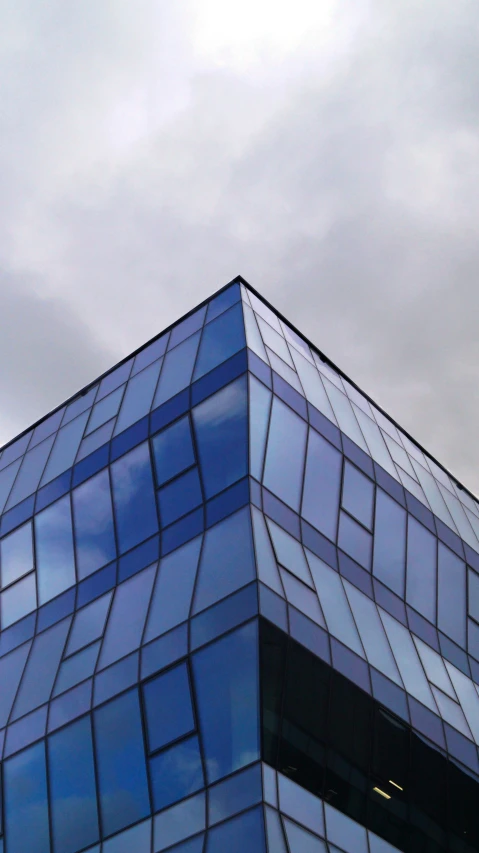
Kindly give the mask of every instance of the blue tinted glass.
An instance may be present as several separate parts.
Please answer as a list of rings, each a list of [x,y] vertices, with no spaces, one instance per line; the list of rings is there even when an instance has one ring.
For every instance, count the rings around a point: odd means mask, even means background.
[[[249,510],[245,508],[209,529],[206,533],[200,565],[199,576],[193,609],[195,613],[205,608],[256,578]]]
[[[204,306],[197,311],[175,326],[171,331],[169,343],[169,351],[175,347],[181,342],[188,338],[195,332],[201,328],[203,324],[206,312],[206,306]]]
[[[128,550],[155,533],[158,527],[155,499],[148,444],[146,441],[116,461],[111,467],[115,510],[119,543],[121,553]]]
[[[479,622],[479,575],[470,569],[469,568],[468,575],[468,611],[471,616]]]
[[[238,284],[233,284],[209,302],[206,317],[206,323],[211,321],[241,299],[241,292]]]
[[[104,667],[135,650],[140,644],[155,575],[156,566],[150,566],[149,568],[134,576],[117,587],[114,598],[103,643],[99,664],[100,668]]]
[[[151,752],[158,749],[194,729],[195,726],[191,701],[188,673],[186,664],[182,664],[171,669],[144,685],[144,694],[147,722],[149,747]]]
[[[94,693],[94,705],[100,705],[105,701],[119,694],[129,687],[138,682],[139,664],[139,652],[135,652],[98,673],[95,678]]]
[[[158,434],[153,439],[153,447],[156,469],[157,480],[160,485],[178,474],[195,463],[195,458],[190,428],[189,417],[184,417]]]
[[[0,659],[0,683],[2,686],[0,693],[0,728],[6,725],[23,671],[30,647],[30,643],[26,643]]]
[[[20,438],[16,440],[6,447],[0,455],[0,469],[4,468],[13,461],[22,456],[25,452],[32,436],[32,432],[31,431]]]
[[[257,589],[256,584],[251,584],[193,618],[190,626],[191,636],[191,648],[197,648],[230,629],[240,624],[258,613]]]
[[[84,438],[80,446],[76,461],[77,463],[94,452],[96,450],[104,445],[111,437],[114,425],[114,420],[111,420],[90,435]],[[106,448],[106,458],[105,463],[96,465],[96,466],[90,473],[100,469],[108,460],[108,448]],[[86,479],[83,475],[80,479]]]
[[[87,434],[92,432],[116,416],[120,406],[124,391],[126,386],[121,386],[102,400],[93,407],[86,432]]]
[[[0,474],[0,511],[2,511],[6,502],[21,463],[22,459],[20,458],[2,471]]]
[[[68,658],[62,663],[55,683],[54,696],[69,689],[80,682],[92,676],[94,671],[99,651],[99,641],[83,650]]]
[[[338,546],[365,568],[369,570],[371,561],[372,537],[368,532],[345,513],[341,512],[338,537]]]
[[[86,392],[81,393],[78,397],[69,404],[67,408],[63,419],[62,424],[64,426],[71,421],[78,415],[87,410],[89,410],[93,403],[98,389],[97,384]]]
[[[35,529],[38,587],[39,603],[44,603],[60,593],[75,583],[75,567],[73,546],[72,523],[69,494],[35,516]]]
[[[192,412],[200,459],[202,475],[206,496],[209,497],[222,490],[247,474],[248,464],[247,384],[246,377],[242,377],[219,391],[194,408]]]
[[[263,482],[265,486],[295,510],[299,512],[307,431],[307,424],[278,398],[274,396],[272,409]],[[284,453],[287,447],[289,452]]]
[[[212,829],[208,832],[206,853],[243,853],[247,851],[251,853],[266,853],[262,810],[257,808],[243,814]]]
[[[57,431],[60,425],[64,411],[64,408],[55,412],[42,421],[37,427],[36,425],[30,444],[30,449],[41,442],[43,439]]]
[[[107,396],[112,391],[125,383],[130,375],[132,364],[132,359],[130,359],[105,376],[101,382],[97,397],[97,401],[98,401]]]
[[[19,751],[24,747],[32,743],[45,735],[47,716],[47,706],[45,705],[40,708],[25,716],[17,722],[9,725],[7,732],[4,755],[7,756]]]
[[[142,660],[141,667],[141,679],[146,678],[178,660],[186,656],[188,649],[188,633],[187,624],[183,623],[175,628],[142,648],[141,656]]]
[[[103,632],[111,600],[111,593],[109,593],[76,612],[67,647],[68,654],[71,654],[100,637]]]
[[[95,741],[97,758],[98,781],[100,793],[100,809],[104,834],[109,835],[146,816],[150,810],[140,710],[137,691],[134,690],[108,703],[94,712]]]
[[[251,375],[249,378],[249,401],[250,451],[250,474],[259,481],[262,480],[264,457],[268,428],[270,408],[271,408],[271,393],[262,383],[258,381]]]
[[[0,603],[1,621],[2,629],[5,629],[32,611],[37,607],[36,582],[35,572],[31,573],[3,591],[0,596]]]
[[[0,541],[0,551],[1,583],[2,587],[14,581],[18,578],[25,574],[33,568],[33,557],[32,526],[30,521]]]
[[[140,372],[144,368],[156,361],[160,356],[164,355],[169,337],[169,333],[166,333],[146,347],[140,352],[136,356],[132,372],[132,376]]]
[[[220,364],[242,348],[246,346],[242,308],[241,304],[238,304],[204,327],[193,379],[199,378]]]
[[[438,548],[438,628],[460,645],[466,646],[466,568],[464,563],[451,551],[439,541]]]
[[[357,468],[346,461],[344,471],[342,501],[342,505],[348,512],[369,529],[372,528],[374,493],[374,483],[357,469]]]
[[[253,767],[241,772],[209,789],[209,825],[223,820],[261,801],[262,793],[261,766],[258,764]]]
[[[85,412],[60,430],[58,433],[44,473],[42,479],[42,484],[49,482],[61,474],[73,465],[84,430],[88,416],[88,412]]]
[[[208,757],[207,766],[208,781],[213,782],[259,758],[259,740],[257,633],[256,623],[252,622],[196,653],[193,657],[193,665],[200,723],[205,752]]]
[[[49,839],[48,805],[44,742],[39,743],[4,762],[4,781],[5,821],[9,853],[46,853],[50,850]]]
[[[411,516],[409,514],[408,519],[407,548],[407,564],[406,597],[409,604],[434,623],[436,619],[436,554],[437,540],[431,533]]]
[[[161,366],[161,361],[158,361],[147,368],[129,381],[119,414],[115,430],[116,435],[130,426],[149,412],[150,410]]]
[[[49,700],[63,650],[70,623],[70,617],[52,627],[46,631],[36,636],[15,703],[13,716],[15,719],[25,714]]]
[[[376,495],[376,504],[373,565],[373,574],[391,589],[402,597],[404,596],[405,584],[406,530],[406,511],[381,489],[377,488]]]
[[[21,467],[10,495],[7,505],[7,510],[34,492],[38,485],[55,437],[51,436],[33,449],[28,452],[23,459]]]
[[[80,580],[114,559],[116,555],[113,521],[113,514],[108,470],[104,470],[75,489],[72,493],[78,576]]]
[[[302,515],[306,520],[330,539],[335,541],[338,521],[338,511],[340,491],[342,458],[340,453],[319,434],[310,428],[309,432],[302,509]]]
[[[152,786],[154,809],[158,811],[201,789],[204,785],[202,765],[197,737],[192,737],[158,754],[150,760],[150,775]]]
[[[168,352],[164,359],[157,390],[155,396],[154,403],[154,407],[157,407],[178,393],[190,384],[200,337],[200,333],[197,332],[174,349]]]
[[[48,739],[48,751],[50,794],[53,839],[55,853],[73,853],[98,840],[99,834],[93,752],[90,717],[88,716],[62,730]]]
[[[198,469],[195,467],[160,490],[158,494],[160,510],[160,515],[162,526],[166,526],[192,510],[202,503],[202,495],[198,472]]]
[[[161,560],[152,600],[145,638],[145,642],[158,636],[184,621],[188,618],[202,540],[201,536],[172,552]]]

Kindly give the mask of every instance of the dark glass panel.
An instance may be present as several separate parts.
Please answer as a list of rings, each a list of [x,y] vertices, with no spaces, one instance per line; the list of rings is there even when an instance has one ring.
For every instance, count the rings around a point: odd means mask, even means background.
[[[18,528],[0,541],[0,551],[1,583],[2,587],[14,581],[34,568],[33,557],[32,525],[30,522]]]
[[[100,809],[104,834],[109,835],[145,817],[150,811],[140,709],[137,691],[133,690],[96,710],[94,714],[95,744],[96,750],[100,799]]]
[[[182,741],[178,744],[154,756],[149,762],[154,810],[158,811],[180,800],[204,787],[204,781],[201,757],[197,736]]]
[[[155,678],[144,685],[143,691],[146,713],[149,747],[150,751],[154,751],[186,734],[195,728],[188,673],[186,664],[180,664]]]
[[[87,716],[60,731],[48,739],[49,779],[53,843],[54,853],[73,853],[99,840],[99,831],[91,724],[90,717]]]
[[[202,495],[200,482],[197,468],[196,467],[171,482],[158,492],[161,522],[162,526],[166,526],[172,523],[198,506],[202,503]]]
[[[194,380],[199,378],[229,358],[241,349],[246,346],[242,308],[241,304],[237,304],[226,312],[211,322],[204,328],[194,373]]]
[[[12,853],[46,853],[50,850],[47,789],[44,742],[41,742],[4,762],[4,782],[5,826],[7,850]]]

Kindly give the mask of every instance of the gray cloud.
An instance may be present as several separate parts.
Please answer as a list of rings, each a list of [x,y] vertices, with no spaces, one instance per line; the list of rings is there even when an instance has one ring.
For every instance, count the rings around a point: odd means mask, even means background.
[[[75,334],[49,338],[35,357],[34,348],[10,349],[11,383],[18,388],[32,359],[39,377],[34,395],[39,404],[68,393],[105,367],[105,351],[120,358],[240,271],[253,284],[416,437],[468,485],[479,491],[475,434],[479,411],[475,390],[479,375],[477,332],[479,185],[478,170],[477,7],[471,2],[383,2],[364,7],[354,28],[345,15],[336,23],[326,60],[300,50],[267,71],[207,66],[189,52],[187,15],[191,4],[178,4],[178,18],[154,23],[152,4],[142,2],[130,20],[127,4],[115,4],[81,22],[80,5],[65,13],[63,4],[54,4],[50,16],[25,21],[30,4],[25,0],[15,26],[37,45],[33,57],[7,58],[5,68],[19,68],[10,78],[8,146],[2,160],[6,187],[0,199],[0,244],[13,269],[38,275],[38,292],[55,300],[51,323],[60,330],[64,319],[77,324]],[[49,377],[67,338],[69,348],[54,389]],[[26,293],[10,313],[38,309],[38,299]],[[7,298],[14,285],[5,278],[0,285]],[[14,405],[3,390],[6,410]]]

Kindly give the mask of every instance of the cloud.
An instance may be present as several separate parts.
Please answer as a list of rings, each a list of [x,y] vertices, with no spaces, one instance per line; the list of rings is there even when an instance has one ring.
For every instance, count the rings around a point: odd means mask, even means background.
[[[77,389],[77,372],[99,374],[109,350],[119,359],[240,272],[464,482],[479,491],[475,434],[479,411],[475,393],[479,370],[477,337],[479,182],[478,175],[477,10],[471,0],[407,2],[329,3],[324,18],[313,17],[309,30],[307,2],[290,30],[284,7],[271,34],[263,25],[270,0],[264,0],[249,43],[247,19],[234,31],[214,10],[214,0],[183,0],[168,16],[144,0],[132,11],[126,3],[108,4],[85,19],[82,3],[67,8],[59,2],[31,15],[30,0],[23,0],[10,24],[19,48],[0,61],[9,83],[7,142],[0,163],[5,179],[0,200],[0,246],[14,276],[33,275],[36,284],[10,310],[17,325],[21,312],[47,310],[56,329],[66,321],[77,329],[68,339],[68,358],[59,358],[65,337],[46,337],[42,348],[10,349],[11,380],[18,393],[26,370],[39,371],[34,405]],[[62,360],[61,375],[52,389],[52,366]],[[13,394],[2,393],[6,411],[13,407]]]

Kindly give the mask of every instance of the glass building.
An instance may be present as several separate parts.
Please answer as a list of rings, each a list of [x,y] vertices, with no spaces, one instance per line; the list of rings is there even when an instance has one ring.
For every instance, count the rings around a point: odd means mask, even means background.
[[[2,752],[2,806],[0,850],[6,853],[384,853],[395,849],[420,853],[479,851],[479,507],[475,499],[250,287],[239,278],[0,450],[0,741]]]

